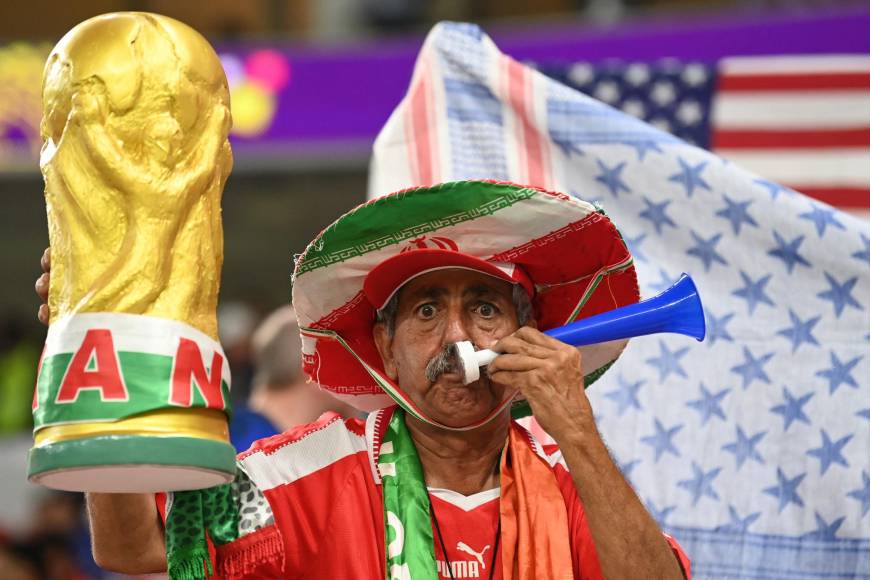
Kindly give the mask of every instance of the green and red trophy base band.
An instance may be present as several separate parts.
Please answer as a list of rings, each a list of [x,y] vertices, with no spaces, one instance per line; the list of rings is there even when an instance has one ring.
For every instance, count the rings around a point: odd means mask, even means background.
[[[145,492],[204,488],[231,481],[235,473],[235,451],[228,441],[227,418],[229,411],[230,371],[221,345],[200,331],[181,322],[146,316],[115,313],[82,313],[58,320],[49,327],[33,401],[35,444],[29,456],[28,479],[49,487],[74,491]]]

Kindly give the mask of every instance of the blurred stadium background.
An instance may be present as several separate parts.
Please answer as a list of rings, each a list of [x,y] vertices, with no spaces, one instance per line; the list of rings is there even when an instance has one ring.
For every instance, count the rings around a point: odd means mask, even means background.
[[[769,135],[731,129],[727,122],[738,105],[723,105],[716,93],[737,86],[744,98],[748,90],[726,79],[722,59],[735,56],[857,54],[870,55],[870,2],[759,0],[466,0],[188,0],[83,0],[64,2],[14,0],[0,3],[0,272],[0,472],[0,578],[87,578],[101,575],[89,560],[79,497],[38,491],[24,482],[32,387],[44,330],[36,321],[37,300],[32,290],[47,237],[41,177],[38,168],[41,75],[44,60],[54,43],[75,24],[99,13],[130,10],[157,12],[180,19],[203,33],[218,50],[232,87],[235,168],[224,193],[225,258],[221,299],[222,341],[232,359],[235,397],[244,400],[252,372],[248,344],[253,329],[266,314],[289,300],[292,259],[316,233],[339,214],[365,199],[370,144],[408,87],[414,59],[428,28],[442,19],[480,23],[506,53],[680,137],[758,165],[756,172],[865,217],[870,216],[870,103],[867,93],[870,64],[852,59],[835,81],[865,89],[833,123],[838,137],[812,141],[819,128],[806,122],[806,139],[795,159],[818,152],[819,168],[798,172],[791,182],[767,156],[751,159],[753,152],[778,150],[776,126]]]

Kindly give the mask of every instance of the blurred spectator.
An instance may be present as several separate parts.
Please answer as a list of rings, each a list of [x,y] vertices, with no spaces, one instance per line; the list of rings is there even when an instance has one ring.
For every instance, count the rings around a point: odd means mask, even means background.
[[[0,578],[7,580],[40,580],[37,568],[33,561],[29,548],[25,546],[4,542],[0,544]]]
[[[99,576],[100,572],[92,562],[83,513],[83,499],[81,494],[50,492],[43,495],[34,512],[30,529],[13,540],[0,543],[0,579],[28,580],[32,578],[42,580],[82,580]]]
[[[2,318],[0,330],[0,435],[17,432],[30,428],[32,424],[31,409],[31,402],[40,352],[33,342],[29,340],[24,331],[24,326],[19,318],[10,315]]]
[[[253,308],[243,301],[229,301],[220,305],[217,312],[220,343],[227,357],[232,377],[232,398],[234,403],[239,404],[246,400],[250,393],[251,378],[253,372],[250,346],[252,333],[256,326],[259,317]]]
[[[251,340],[252,356],[255,370],[251,395],[247,407],[236,406],[230,427],[231,439],[238,450],[247,449],[254,440],[280,432],[299,424],[315,420],[324,412],[331,410],[345,416],[351,416],[356,412],[353,408],[339,401],[316,385],[307,383],[307,379],[301,368],[301,345],[296,317],[292,307],[286,306],[278,309],[268,316],[255,331]]]
[[[89,538],[84,511],[84,499],[81,493],[61,492],[52,491],[44,496],[36,511],[30,542],[37,555],[41,578],[63,580],[96,577],[100,572],[91,558]]]

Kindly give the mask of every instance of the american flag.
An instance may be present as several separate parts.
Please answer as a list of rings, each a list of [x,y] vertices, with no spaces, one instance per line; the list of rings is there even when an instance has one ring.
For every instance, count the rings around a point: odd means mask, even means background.
[[[710,116],[725,110],[714,93],[723,68],[694,63],[579,65],[557,67],[571,88],[505,56],[480,29],[472,25],[440,24],[431,32],[419,56],[409,91],[375,141],[369,196],[454,179],[493,178],[537,185],[572,194],[600,205],[614,221],[633,253],[643,296],[650,297],[668,287],[682,271],[691,273],[704,300],[708,337],[702,344],[682,336],[660,335],[633,339],[617,364],[588,391],[602,433],[622,469],[661,526],[675,536],[693,560],[693,578],[779,580],[799,578],[870,579],[870,228],[869,224],[700,148],[719,138],[708,129]],[[605,102],[629,109],[648,124],[609,106]],[[869,171],[870,163],[848,164],[850,171]],[[846,186],[842,181],[829,181],[831,189]]]
[[[726,58],[714,64],[665,60],[650,63],[609,61],[598,63],[581,62],[566,64],[540,63],[537,68],[545,74],[686,141],[711,150],[762,177],[870,219],[870,55],[811,55],[803,56],[762,56]]]

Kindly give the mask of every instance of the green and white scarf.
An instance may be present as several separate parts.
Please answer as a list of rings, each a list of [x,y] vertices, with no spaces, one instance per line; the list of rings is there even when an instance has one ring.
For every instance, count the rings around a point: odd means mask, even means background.
[[[172,504],[167,517],[165,538],[166,542],[168,573],[171,580],[203,580],[214,574],[208,547],[208,537],[217,546],[234,541],[239,537],[239,516],[236,498],[233,489],[233,484],[224,484],[209,489],[175,492],[172,497]]]
[[[434,549],[434,542],[430,512],[430,504],[422,468],[417,452],[406,425],[404,411],[396,407],[385,432],[378,459],[378,467],[382,478],[386,540],[387,580],[438,580]]]

